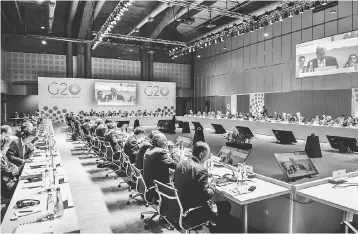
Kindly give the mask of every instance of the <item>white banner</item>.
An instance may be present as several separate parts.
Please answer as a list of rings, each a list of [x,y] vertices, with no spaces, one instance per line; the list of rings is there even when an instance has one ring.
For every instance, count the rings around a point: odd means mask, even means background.
[[[351,115],[355,118],[357,118],[358,116],[358,88],[353,88],[352,90],[352,94],[351,111]]]
[[[70,112],[89,111],[92,109],[98,111],[116,111],[120,110],[125,111],[153,111],[158,110],[166,114],[174,114],[176,109],[176,84],[173,82],[155,82],[114,80],[69,78],[38,77],[39,108],[40,112],[51,118],[55,122],[64,122],[64,114]],[[136,105],[98,105],[96,98],[95,86],[95,82],[110,83],[136,83]]]
[[[250,93],[250,112],[254,114],[255,116],[258,113],[262,112],[264,104],[264,93]]]

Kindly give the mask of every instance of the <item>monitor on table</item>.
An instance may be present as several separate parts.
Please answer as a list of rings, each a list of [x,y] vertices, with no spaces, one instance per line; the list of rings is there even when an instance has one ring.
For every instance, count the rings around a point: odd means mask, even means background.
[[[244,163],[248,157],[250,153],[250,150],[244,150],[226,146],[222,146],[222,147],[217,155],[220,158],[223,163],[228,164],[233,166],[237,166],[240,163]]]
[[[178,136],[175,141],[175,143],[174,141],[175,146],[183,146],[185,148],[189,148],[191,146],[193,139],[188,137],[182,136]]]
[[[282,153],[278,153],[274,154],[275,157],[279,166],[287,180],[297,179],[301,178],[308,177],[319,174],[317,170],[305,151],[298,151],[296,152]]]

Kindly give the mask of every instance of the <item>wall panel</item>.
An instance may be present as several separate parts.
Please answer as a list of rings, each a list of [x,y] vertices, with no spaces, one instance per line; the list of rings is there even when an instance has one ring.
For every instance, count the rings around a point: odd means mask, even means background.
[[[338,33],[342,33],[352,31],[353,27],[352,16],[349,17],[341,19],[338,20]]]
[[[332,35],[336,35],[338,31],[337,27],[338,25],[337,21],[332,21],[325,24],[325,37],[332,36]]]
[[[324,36],[324,25],[317,25],[319,26],[314,26],[313,29],[313,40],[323,38]]]
[[[282,22],[279,21],[279,22],[274,23],[273,26],[273,33],[274,37],[277,37],[282,35]]]
[[[313,98],[313,91],[302,91],[301,100],[301,112],[302,116],[309,116],[313,115],[313,104],[312,106]]]
[[[292,18],[292,31],[296,31],[301,30],[302,26],[302,15],[296,15],[296,16]]]
[[[326,90],[324,95],[325,99],[324,108],[324,112],[326,115],[337,116],[337,99],[338,101],[337,95],[337,91],[335,90]]]
[[[340,18],[345,17],[351,15],[352,15],[353,11],[353,4],[351,0],[347,0],[349,1],[338,1],[338,17]]]
[[[264,92],[265,90],[265,76],[264,74],[265,68],[261,68],[263,67],[257,69],[257,75],[256,73],[257,79],[256,77],[257,85],[256,83],[257,92]]]
[[[252,44],[250,47],[250,68],[256,68],[257,66],[257,56],[258,58],[257,49],[257,44]]]
[[[246,69],[249,69],[250,67],[250,46],[246,46],[248,47],[244,47],[244,58],[243,56],[244,63],[244,67],[242,68]]]
[[[272,39],[270,40],[265,41],[265,66],[268,66],[273,64],[272,55],[273,54],[272,51]]]
[[[281,69],[281,65],[279,64],[274,66],[273,67],[272,82],[273,80],[272,87],[273,87],[272,90],[274,92],[281,92],[282,90],[282,86]]]
[[[287,35],[282,36],[282,61],[283,63],[287,63],[287,62],[291,61],[291,34],[287,34]]]
[[[264,50],[265,47],[264,42],[259,42],[257,45],[257,67],[261,67],[265,65],[265,61]]]
[[[325,91],[323,90],[314,90],[313,93],[313,100],[312,105],[313,111],[311,116],[304,116],[307,118],[311,118],[317,115],[324,113],[324,95]]]
[[[282,42],[281,37],[277,37],[273,39],[273,64],[277,64],[281,63],[282,47]]]
[[[351,112],[351,101],[352,101],[351,97],[352,93],[350,89],[346,89],[342,90],[337,90],[337,99],[338,97],[337,106],[337,115],[339,115],[349,113]]]
[[[318,12],[314,14],[313,15],[313,25],[323,24],[326,21],[324,20],[325,12],[323,11],[319,11],[321,12]]]
[[[281,71],[282,88],[282,92],[289,92],[291,89],[291,65],[287,63],[281,65]]]
[[[291,18],[286,18],[282,23],[282,33],[284,34],[291,33],[292,31],[292,22]]]
[[[272,67],[270,66],[271,67],[266,67],[265,70],[265,78],[264,82],[265,86],[263,87],[265,87],[264,91],[267,92],[272,92],[273,89],[272,88],[273,83],[272,74]]]
[[[251,70],[250,79],[250,93],[254,93],[257,92],[257,69],[253,69]]]
[[[291,94],[291,109],[288,111],[287,112],[295,113],[296,112],[302,112],[301,105],[301,101],[302,91],[292,91]]]
[[[302,28],[305,28],[312,27],[313,19],[313,15],[312,11],[306,11],[303,13],[302,20]]]
[[[313,36],[312,29],[313,28],[309,28],[302,30],[302,43],[305,42],[311,41]]]

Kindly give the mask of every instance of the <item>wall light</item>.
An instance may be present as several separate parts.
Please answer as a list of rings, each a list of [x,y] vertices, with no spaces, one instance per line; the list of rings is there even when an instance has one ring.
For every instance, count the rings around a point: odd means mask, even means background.
[[[44,45],[48,44],[47,43],[45,40],[43,40],[40,42]]]

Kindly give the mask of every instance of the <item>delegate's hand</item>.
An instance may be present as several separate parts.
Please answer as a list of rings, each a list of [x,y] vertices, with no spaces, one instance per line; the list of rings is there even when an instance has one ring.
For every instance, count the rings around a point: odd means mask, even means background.
[[[29,158],[30,159],[26,159],[25,158],[24,163],[32,163],[33,161],[33,159]]]

